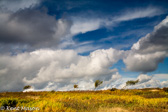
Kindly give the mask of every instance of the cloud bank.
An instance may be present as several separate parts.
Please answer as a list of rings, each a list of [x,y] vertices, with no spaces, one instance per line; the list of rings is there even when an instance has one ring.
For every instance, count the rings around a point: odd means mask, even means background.
[[[119,74],[117,69],[110,69],[117,61],[124,58],[128,54],[124,51],[116,50],[111,48],[104,50],[103,49],[94,51],[88,56],[81,56],[77,54],[74,50],[58,50],[44,49],[38,50],[31,52],[21,53],[17,55],[0,55],[0,61],[1,65],[0,72],[0,84],[1,85],[0,91],[21,91],[25,85],[31,85],[34,87],[30,90],[39,91],[47,91],[56,90],[61,91],[74,90],[73,85],[78,84],[80,90],[94,90],[94,81],[98,79],[103,81],[103,84],[99,86],[96,90],[103,89],[109,89],[113,87],[122,89],[124,87],[125,83],[128,79],[125,79]],[[154,77],[143,74],[137,78],[140,82],[134,86],[129,86],[126,88],[135,88],[158,87],[164,87],[168,85],[167,81],[160,82],[157,78],[158,76],[164,78],[168,74],[163,75],[159,74],[154,75]]]
[[[124,52],[122,51],[118,51],[114,49],[110,48],[111,49],[103,50],[97,50],[93,52],[88,56],[82,56],[78,55],[75,51],[71,50],[56,50],[44,49],[31,52],[23,53],[19,54],[15,56],[7,55],[0,55],[0,61],[1,65],[0,72],[1,79],[0,80],[0,85],[4,85],[0,89],[0,91],[5,90],[21,90],[25,84],[29,84],[34,86],[35,88],[40,89],[44,88],[49,82],[57,83],[61,85],[60,86],[78,83],[79,80],[85,80],[83,81],[92,80],[94,83],[94,80],[98,79],[103,80],[109,80],[111,76],[117,72],[117,69],[110,69],[110,67],[120,59],[122,58]]]
[[[5,91],[9,90],[14,91],[18,91],[22,90],[23,86],[29,84],[33,86],[37,90],[49,90],[53,89],[58,90],[72,90],[74,84],[79,84],[79,88],[80,87],[85,90],[94,88],[94,82],[97,78],[104,81],[103,85],[97,89],[105,89],[113,87],[121,88],[123,85],[121,77],[117,71],[117,69],[110,69],[118,60],[123,59],[127,69],[133,71],[137,71],[146,72],[156,70],[158,63],[162,61],[167,55],[167,50],[162,48],[166,48],[168,46],[165,44],[159,43],[160,38],[159,33],[160,31],[161,33],[163,28],[164,32],[167,28],[167,18],[160,23],[160,24],[156,26],[153,32],[142,38],[135,44],[133,45],[132,49],[128,51],[116,50],[111,48],[106,50],[102,49],[91,52],[89,56],[83,56],[79,55],[73,50],[59,50],[43,49],[37,50],[30,52],[21,53],[16,55],[11,55],[1,54],[0,57],[1,68],[0,69],[0,85],[4,85],[0,89],[0,91]],[[167,85],[166,81],[162,82],[162,83],[157,80],[151,78],[150,76],[141,75],[137,78],[141,81],[137,85],[129,87],[131,88],[154,87],[162,87]],[[149,48],[155,46],[148,46],[148,44],[152,44],[154,37],[157,42],[161,49],[152,48],[152,50]],[[166,31],[164,36],[161,34],[163,38],[167,39]],[[143,52],[148,49],[150,49],[150,52]],[[143,49],[143,46],[147,46],[146,49]],[[93,86],[85,86],[90,84]],[[154,49],[156,50],[154,53]]]

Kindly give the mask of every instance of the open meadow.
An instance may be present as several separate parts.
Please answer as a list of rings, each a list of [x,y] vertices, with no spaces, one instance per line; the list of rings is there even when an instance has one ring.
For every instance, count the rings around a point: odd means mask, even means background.
[[[135,90],[114,90],[92,91],[79,91],[57,92],[53,91],[47,92],[6,92],[0,93],[0,101],[1,111],[23,111],[30,112],[28,111],[39,112],[168,112],[168,93],[164,91],[161,89],[149,89],[137,90],[133,89]]]

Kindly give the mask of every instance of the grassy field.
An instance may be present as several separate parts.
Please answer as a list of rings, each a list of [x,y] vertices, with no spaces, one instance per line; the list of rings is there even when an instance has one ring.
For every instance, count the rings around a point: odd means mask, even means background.
[[[108,90],[100,91],[80,91],[58,92],[53,92],[55,91],[47,92],[8,92],[0,93],[0,101],[1,111],[23,111],[27,112],[31,110],[31,111],[36,112],[168,112],[168,93],[164,91],[161,89],[147,89],[145,90],[116,90],[112,91]]]

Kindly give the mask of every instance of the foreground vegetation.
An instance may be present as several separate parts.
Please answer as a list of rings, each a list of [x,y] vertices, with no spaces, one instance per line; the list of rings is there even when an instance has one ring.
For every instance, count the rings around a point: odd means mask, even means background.
[[[128,112],[168,112],[168,93],[165,91],[161,89],[157,89],[131,90],[122,90],[110,89],[112,90],[96,91],[80,91],[58,92],[53,92],[55,91],[47,92],[8,92],[0,93],[0,104],[1,108],[2,106],[6,108],[6,110],[1,110],[3,111],[7,111],[7,109],[11,109],[13,111],[30,111],[30,106],[31,108],[35,108],[37,109],[32,109],[33,112],[65,112],[111,112],[115,111],[115,112],[119,111]],[[15,109],[17,108],[10,108],[12,107],[22,107],[18,110]]]

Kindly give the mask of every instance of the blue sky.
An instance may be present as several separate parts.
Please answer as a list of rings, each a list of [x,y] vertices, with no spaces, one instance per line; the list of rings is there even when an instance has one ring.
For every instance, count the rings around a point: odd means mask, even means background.
[[[48,13],[52,15],[56,15],[56,19],[57,18],[64,16],[67,18],[76,17],[82,19],[82,18],[87,20],[94,19],[102,19],[106,18],[109,19],[113,19],[113,17],[120,15],[126,12],[128,13],[134,11],[138,13],[138,11],[141,11],[141,15],[147,11],[155,10],[154,12],[150,13],[148,13],[152,15],[147,15],[143,17],[137,17],[137,18],[119,22],[108,26],[103,26],[94,30],[74,35],[72,39],[77,43],[90,42],[91,42],[90,45],[95,46],[96,46],[98,50],[99,48],[104,49],[113,48],[123,50],[130,50],[130,49],[134,43],[136,43],[139,39],[143,37],[147,34],[153,31],[154,27],[158,24],[167,16],[168,12],[168,2],[166,1],[161,1],[155,0],[145,1],[131,0],[123,1],[121,0],[117,1],[109,0],[103,1],[105,0],[91,1],[93,0],[85,1],[69,1],[61,2],[49,0],[50,1],[45,1],[44,0],[43,5],[47,7],[48,11]],[[167,57],[163,62],[159,64],[157,70],[148,73],[151,75],[158,72],[159,70],[159,73],[168,73],[167,69],[168,67],[168,62]],[[116,67],[122,75],[127,74],[134,74],[138,75],[142,72],[138,72],[124,71],[123,70],[125,67],[123,62],[121,60],[112,67]],[[79,54],[83,55],[89,55],[90,51],[87,52],[81,53]]]
[[[134,80],[138,78],[142,82],[134,88],[155,87],[162,87],[168,84],[168,45],[167,47],[168,37],[167,33],[168,31],[168,1],[166,0],[159,1],[159,0],[109,0],[29,0],[31,1],[21,0],[14,1],[6,0],[0,0],[0,17],[1,21],[0,36],[0,82],[3,84],[8,83],[0,89],[0,91],[5,91],[9,90],[14,91],[20,91],[23,86],[29,84],[33,86],[35,90],[49,90],[52,88],[58,90],[69,90],[73,88],[72,84],[77,84],[81,85],[81,89],[93,89],[82,85],[92,84],[97,79],[103,80],[105,83],[100,89],[115,87],[121,88],[122,84],[119,87],[113,84],[115,80],[122,80],[119,82],[123,82],[127,80]],[[10,79],[12,72],[16,77],[15,81]],[[67,85],[68,83],[72,85]]]

